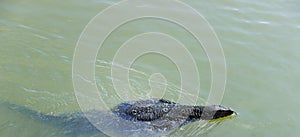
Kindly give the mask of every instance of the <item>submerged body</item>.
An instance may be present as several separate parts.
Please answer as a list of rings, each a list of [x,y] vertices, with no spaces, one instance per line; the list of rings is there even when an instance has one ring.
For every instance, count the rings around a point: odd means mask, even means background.
[[[228,108],[219,105],[203,106],[193,106],[183,105],[164,99],[149,99],[147,100],[142,100],[138,101],[126,102],[120,104],[111,109],[111,111],[100,111],[78,112],[55,116],[51,115],[47,115],[30,110],[24,107],[10,104],[9,106],[13,109],[28,115],[33,118],[41,120],[61,127],[65,135],[76,136],[85,135],[104,134],[97,129],[101,129],[104,133],[115,136],[156,136],[160,134],[166,134],[175,129],[188,123],[200,120],[209,120],[221,118],[234,114],[235,112]]]

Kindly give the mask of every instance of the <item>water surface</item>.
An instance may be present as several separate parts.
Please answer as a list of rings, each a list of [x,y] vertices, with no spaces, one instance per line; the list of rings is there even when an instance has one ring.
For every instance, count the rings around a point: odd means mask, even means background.
[[[300,2],[293,0],[282,0],[248,1],[236,0],[228,1],[224,0],[218,1],[189,1],[183,1],[192,6],[206,18],[215,30],[222,44],[227,64],[227,82],[225,94],[222,103],[235,109],[240,115],[236,118],[225,122],[202,136],[214,136],[243,137],[264,136],[268,137],[277,136],[298,136],[300,127],[299,90],[300,67],[299,63],[300,57]],[[115,2],[104,0],[78,1],[70,0],[62,2],[57,0],[31,1],[33,0],[19,1],[1,0],[0,5],[0,58],[0,90],[1,100],[21,105],[46,114],[55,114],[66,113],[80,110],[73,91],[72,82],[72,59],[77,40],[85,26],[97,13]],[[183,30],[174,24],[152,19],[146,19],[129,23],[121,27],[113,33],[104,44],[103,48],[99,51],[95,67],[97,85],[101,93],[110,107],[122,102],[113,91],[110,75],[110,65],[113,54],[123,41],[141,32],[154,31],[161,31],[175,37],[183,42],[191,52],[197,63],[201,85],[200,95],[197,104],[204,104],[210,89],[211,74],[208,60],[201,46]],[[186,93],[180,90],[180,76],[176,67],[170,60],[155,54],[149,54],[138,59],[132,66],[130,80],[134,89],[142,99],[149,89],[148,78],[154,73],[162,73],[168,82],[166,98],[173,100],[178,100],[178,93]],[[5,108],[0,108],[0,136],[63,136],[56,133],[59,129],[50,125],[36,121]],[[197,134],[196,124],[188,125],[185,130],[175,131],[174,136],[179,135],[187,136]],[[151,7],[159,9],[162,7]]]

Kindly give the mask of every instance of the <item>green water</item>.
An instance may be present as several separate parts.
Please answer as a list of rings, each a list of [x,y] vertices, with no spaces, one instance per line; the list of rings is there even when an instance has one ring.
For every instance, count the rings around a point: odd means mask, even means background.
[[[190,5],[203,15],[213,27],[222,45],[226,59],[227,71],[227,82],[222,104],[233,108],[239,113],[238,117],[225,122],[202,136],[213,137],[225,136],[232,137],[249,137],[298,136],[300,127],[299,93],[300,61],[300,2],[296,0],[286,0],[244,1],[240,0],[202,1],[195,1],[189,0],[184,2]],[[48,114],[55,114],[71,112],[80,110],[73,91],[72,78],[72,61],[77,40],[87,23],[98,13],[115,2],[111,1],[101,0],[82,1],[68,0],[69,1],[47,0],[42,1],[26,0],[21,1],[15,0],[1,0],[0,5],[0,96],[0,100],[18,104]],[[113,91],[110,75],[109,65],[116,49],[125,41],[131,37],[142,32],[153,31],[160,31],[172,35],[187,46],[197,63],[201,85],[200,98],[197,103],[202,105],[209,94],[211,75],[209,63],[204,51],[188,33],[174,24],[152,19],[144,19],[126,24],[112,33],[98,53],[95,70],[98,89],[110,108],[121,101]],[[149,91],[148,78],[152,73],[162,73],[169,84],[165,97],[172,100],[178,99],[180,83],[180,76],[175,65],[166,58],[155,54],[150,54],[140,57],[132,66],[130,79],[133,89],[137,92],[138,98],[142,98]],[[56,136],[57,128],[47,124],[36,121],[5,108],[0,108],[0,136],[14,137],[19,136]],[[189,136],[188,132],[184,132],[184,136]]]

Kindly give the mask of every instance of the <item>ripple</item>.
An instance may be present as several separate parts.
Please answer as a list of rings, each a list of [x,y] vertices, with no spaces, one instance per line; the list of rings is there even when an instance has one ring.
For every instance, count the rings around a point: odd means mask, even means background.
[[[140,99],[153,98],[153,97],[150,93],[151,89],[149,84],[149,77],[150,79],[152,74],[147,74],[147,73],[137,69],[133,68],[128,68],[124,66],[117,64],[113,64],[121,68],[128,70],[130,75],[129,80],[130,86],[131,88],[138,97]],[[165,91],[165,95],[162,97],[166,97],[169,99],[173,101],[177,100],[179,96],[177,95],[186,96],[195,96],[195,95],[184,89],[180,89],[182,88],[176,84],[169,81],[164,82],[158,81],[150,81],[157,84],[160,86],[166,87]],[[112,83],[111,83],[113,78],[111,76],[105,75],[96,75],[96,79],[99,89],[101,89],[101,95],[105,96],[109,96],[109,94],[113,94],[114,93],[110,92],[115,90]],[[113,63],[107,61],[101,60],[97,60],[97,64],[96,66],[97,68],[101,68],[101,70],[110,72],[111,67],[109,66]],[[196,95],[198,96],[198,103],[205,104],[205,100],[204,97]],[[114,78],[115,81],[118,81],[123,84],[128,84],[127,81],[123,81],[119,79]],[[185,103],[192,103],[193,101],[186,99]],[[181,103],[183,102],[178,102]]]
[[[33,93],[42,94],[46,94],[52,96],[58,96],[56,94],[46,90],[38,90],[24,87],[20,87],[24,90],[22,91]]]

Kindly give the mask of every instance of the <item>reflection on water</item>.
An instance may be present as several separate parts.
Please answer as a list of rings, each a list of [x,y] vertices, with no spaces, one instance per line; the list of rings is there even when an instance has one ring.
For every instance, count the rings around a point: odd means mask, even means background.
[[[299,2],[295,0],[284,1],[280,0],[252,1],[235,0],[231,1],[196,1],[188,0],[187,3],[203,14],[215,30],[223,46],[226,58],[228,74],[226,91],[222,104],[232,107],[239,112],[240,116],[235,119],[227,121],[208,133],[207,130],[215,126],[215,123],[206,123],[205,128],[199,123],[190,124],[171,133],[170,136],[186,136],[190,135],[215,136],[230,136],[235,137],[243,136],[247,137],[258,136],[297,136],[300,127],[299,120],[300,110],[296,108],[300,105],[299,98],[299,88],[300,66],[298,62],[300,59],[299,48],[300,25]],[[0,2],[0,60],[0,100],[18,104],[43,113],[56,115],[80,110],[73,91],[72,82],[72,63],[74,48],[81,32],[90,19],[113,2],[105,0],[79,1],[70,0],[62,2],[57,0],[33,1],[13,1],[5,0]],[[209,93],[211,77],[208,59],[200,45],[182,29],[174,24],[155,20],[139,20],[125,25],[114,32],[107,40],[98,55],[95,68],[97,85],[103,99],[110,108],[123,101],[112,86],[110,67],[113,54],[123,41],[141,32],[154,31],[160,31],[172,35],[186,45],[195,59],[199,68],[201,88],[196,105],[204,104]],[[173,100],[177,100],[180,94],[190,94],[187,89],[181,90],[180,81],[180,75],[174,64],[167,59],[156,55],[148,55],[140,58],[129,68],[132,91],[139,98],[146,98],[152,95],[161,96],[160,92],[149,94],[151,88],[150,84],[154,84],[154,89],[162,90],[166,87],[163,97]],[[60,130],[46,123],[40,122],[0,106],[0,136],[64,136],[56,131]],[[161,73],[166,80],[165,84],[160,77],[153,82],[151,78],[153,73]],[[190,104],[188,98],[185,103]]]

